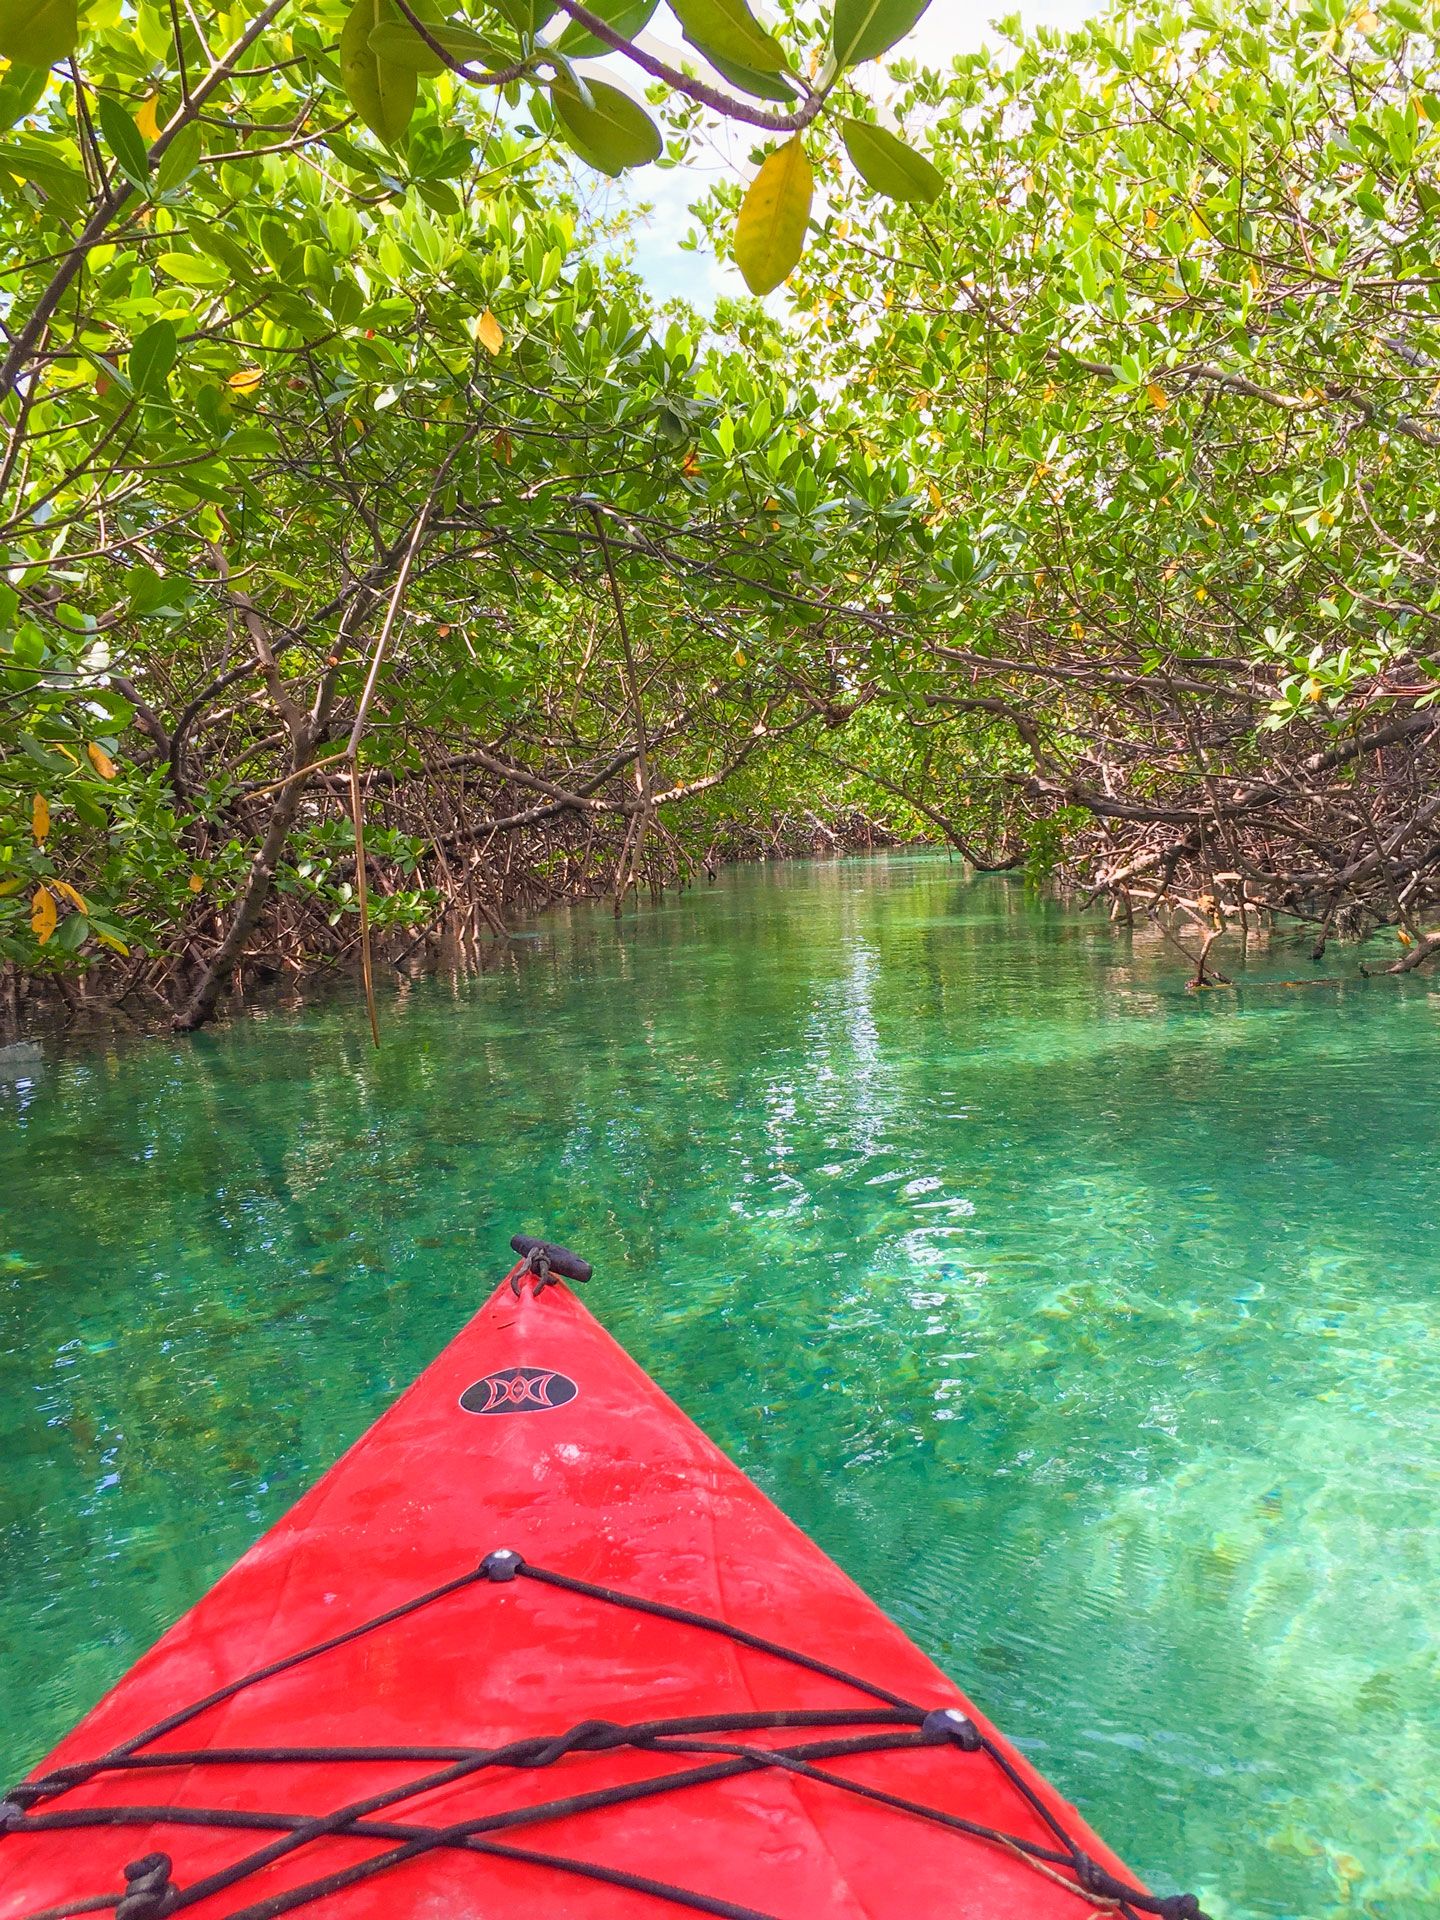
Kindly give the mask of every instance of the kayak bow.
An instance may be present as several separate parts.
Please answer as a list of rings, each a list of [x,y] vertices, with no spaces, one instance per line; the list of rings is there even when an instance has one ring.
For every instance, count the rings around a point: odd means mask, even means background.
[[[556,1278],[589,1279],[589,1267],[563,1250],[516,1238],[523,1258],[462,1333],[307,1495],[170,1631],[0,1807],[0,1915],[9,1920],[104,1910],[135,1920],[192,1910],[196,1920],[271,1920],[297,1910],[319,1920],[450,1920],[524,1910],[555,1920],[658,1920],[666,1908],[750,1920],[911,1920],[1084,1920],[1093,1915],[1204,1920],[1193,1895],[1151,1896],[963,1694],[672,1403]]]

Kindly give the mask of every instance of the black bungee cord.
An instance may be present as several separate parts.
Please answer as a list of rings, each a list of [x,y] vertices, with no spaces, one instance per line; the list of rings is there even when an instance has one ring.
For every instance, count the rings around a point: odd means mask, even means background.
[[[0,1835],[166,1824],[271,1833],[269,1841],[227,1866],[184,1886],[175,1883],[170,1855],[153,1852],[127,1865],[125,1890],[45,1909],[20,1920],[57,1920],[109,1909],[117,1920],[158,1920],[229,1891],[276,1861],[334,1834],[386,1843],[382,1852],[250,1904],[229,1908],[226,1920],[274,1920],[439,1849],[511,1860],[608,1884],[722,1920],[781,1919],[672,1882],[497,1840],[495,1834],[770,1769],[782,1771],[1000,1847],[1070,1891],[1127,1920],[1207,1920],[1194,1894],[1154,1896],[1121,1880],[1091,1859],[1001,1750],[958,1707],[925,1708],[856,1675],[722,1620],[530,1564],[515,1551],[500,1548],[471,1570],[348,1630],[251,1671],[91,1760],[67,1764],[12,1789],[0,1803]],[[293,1746],[153,1751],[153,1743],[250,1687],[475,1586],[521,1579],[709,1633],[849,1687],[872,1702],[863,1708],[690,1715],[631,1724],[589,1719],[556,1736],[532,1736],[495,1746]],[[322,1816],[164,1805],[67,1808],[49,1804],[102,1775],[204,1765],[411,1762],[429,1770]],[[845,1778],[818,1763],[864,1754],[940,1745],[989,1758],[1055,1838],[1050,1846]],[[404,1802],[493,1768],[541,1770],[571,1755],[618,1750],[711,1757],[702,1765],[442,1826],[382,1818]],[[779,1730],[837,1731],[837,1737],[774,1747],[747,1745],[720,1736]],[[872,1728],[838,1737],[839,1728]]]

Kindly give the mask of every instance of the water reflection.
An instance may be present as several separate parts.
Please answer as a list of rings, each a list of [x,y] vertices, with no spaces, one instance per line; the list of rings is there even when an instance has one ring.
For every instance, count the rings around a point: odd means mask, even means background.
[[[479,977],[412,982],[389,1004],[379,1057],[351,1001],[271,1012],[185,1044],[125,1041],[0,1064],[0,1649],[0,1750],[18,1770],[409,1380],[487,1287],[515,1225],[543,1225],[596,1259],[593,1304],[647,1367],[1004,1722],[1143,1870],[1198,1880],[1226,1920],[1414,1919],[1440,1894],[1431,1787],[1440,1763],[1440,1543],[1427,1523],[1440,1477],[1440,1330],[1433,1142],[1440,1122],[1440,992],[1420,980],[1359,983],[1343,949],[1326,962],[1341,984],[1301,994],[1264,985],[1307,969],[1300,944],[1253,948],[1239,993],[1187,996],[1172,951],[928,859],[753,870],[620,922],[590,909],[552,918]]]

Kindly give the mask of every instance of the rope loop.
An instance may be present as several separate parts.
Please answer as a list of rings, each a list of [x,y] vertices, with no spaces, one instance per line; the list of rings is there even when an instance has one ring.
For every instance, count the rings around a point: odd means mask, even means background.
[[[169,1855],[157,1851],[133,1861],[124,1868],[127,1890],[116,1907],[115,1920],[161,1920],[170,1913],[178,1900],[179,1894],[170,1877],[172,1862]]]
[[[552,1272],[548,1250],[542,1245],[535,1245],[526,1252],[521,1263],[514,1271],[511,1278],[512,1291],[517,1299],[521,1294],[521,1280],[527,1274],[534,1277],[533,1295],[538,1298],[548,1286],[558,1284],[556,1277]]]

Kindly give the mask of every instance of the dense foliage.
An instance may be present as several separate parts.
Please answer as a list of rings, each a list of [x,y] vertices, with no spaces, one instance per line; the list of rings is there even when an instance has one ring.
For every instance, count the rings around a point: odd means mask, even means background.
[[[1279,912],[1339,930],[1394,925],[1410,965],[1440,947],[1440,752],[1436,453],[1440,446],[1440,71],[1429,8],[1202,4],[1174,11],[1122,11],[1073,36],[1044,32],[960,59],[947,77],[901,67],[894,109],[912,138],[924,127],[946,191],[932,208],[879,202],[837,167],[826,179],[832,213],[801,272],[802,353],[833,382],[869,387],[868,438],[904,455],[929,489],[925,560],[954,595],[917,594],[908,655],[890,685],[910,724],[882,771],[955,820],[990,860],[1056,864],[1128,912],[1165,900],[1205,931]]]
[[[347,955],[370,923],[397,956],[437,927],[497,927],[509,907],[587,886],[659,885],[694,871],[747,821],[860,808],[989,863],[1064,875],[1130,911],[1175,909],[1205,932],[1281,912],[1336,929],[1395,925],[1409,965],[1440,948],[1434,457],[1440,435],[1435,226],[1440,70],[1429,14],[1328,5],[1113,15],[1075,35],[1019,33],[936,74],[900,57],[925,0],[788,4],[773,33],[739,0],[685,0],[673,10],[703,65],[636,40],[654,4],[497,3],[462,21],[398,0],[288,11],[250,1],[209,20],[131,0],[0,0],[0,320],[0,959],[12,979],[95,977],[110,998],[149,991],[196,1025],[242,968]],[[725,304],[713,323],[653,308],[585,194],[588,175],[679,156],[718,116],[757,130],[753,180],[720,192],[702,217],[758,292],[791,280],[787,316]],[[609,46],[650,84],[653,118],[610,69],[572,64]]]
[[[0,957],[59,978],[110,955],[117,992],[161,992],[193,1026],[256,947],[272,964],[352,946],[357,922],[422,931],[456,903],[494,925],[517,868],[531,895],[602,875],[615,891],[689,870],[716,830],[702,818],[680,842],[668,822],[839,696],[838,632],[877,619],[876,587],[909,509],[891,463],[836,455],[815,390],[791,378],[776,338],[704,344],[698,322],[657,320],[556,169],[550,128],[604,171],[653,157],[661,137],[638,102],[569,65],[578,28],[634,30],[653,6],[582,9],[550,48],[534,38],[545,18],[486,17],[488,74],[416,76],[416,29],[370,5],[287,20],[279,4],[220,16],[209,44],[186,14],[97,6],[73,55],[74,19],[4,0],[0,45],[35,64],[5,73],[3,103],[16,128],[0,146],[6,330],[0,638]],[[692,110],[811,122],[847,61],[881,50],[921,10],[911,1],[841,5],[823,81],[784,78],[780,42],[756,43],[731,95],[658,63],[682,124]],[[722,65],[754,23],[743,5],[682,6],[692,37]],[[779,260],[764,203],[745,226],[768,274]],[[753,105],[751,83],[801,100],[789,115]],[[472,28],[444,27],[445,46],[481,57]]]

